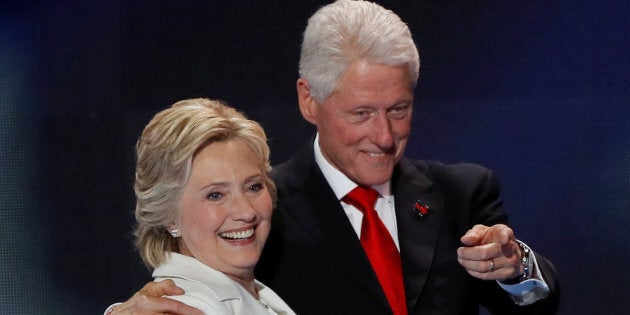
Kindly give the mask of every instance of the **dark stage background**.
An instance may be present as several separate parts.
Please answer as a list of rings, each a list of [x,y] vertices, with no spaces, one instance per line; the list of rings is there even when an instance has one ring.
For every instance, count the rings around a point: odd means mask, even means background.
[[[151,278],[132,247],[134,142],[151,115],[182,98],[205,97],[224,99],[264,125],[270,137],[274,163],[282,162],[313,134],[313,129],[299,117],[294,88],[301,35],[307,19],[322,2],[308,1],[0,1],[0,139],[1,143],[0,224],[0,305],[2,314],[100,314],[111,302],[124,300]],[[422,56],[421,78],[416,93],[413,136],[407,150],[408,157],[480,163],[496,171],[502,183],[505,203],[517,236],[554,262],[562,278],[563,294],[559,314],[624,314],[630,292],[629,254],[630,198],[630,22],[630,1],[424,1],[380,1],[409,23]]]

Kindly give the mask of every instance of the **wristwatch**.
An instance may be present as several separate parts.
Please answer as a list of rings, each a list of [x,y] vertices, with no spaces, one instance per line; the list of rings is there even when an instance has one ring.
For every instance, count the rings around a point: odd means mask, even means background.
[[[531,252],[531,250],[526,244],[521,241],[517,239],[513,239],[519,247],[520,247],[522,252],[521,263],[523,266],[523,273],[519,280],[522,281],[532,278],[534,270],[533,269],[533,261],[530,256]]]

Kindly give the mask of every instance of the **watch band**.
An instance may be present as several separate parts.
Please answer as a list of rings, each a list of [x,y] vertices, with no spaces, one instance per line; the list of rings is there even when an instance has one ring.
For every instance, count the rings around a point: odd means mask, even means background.
[[[522,252],[521,263],[523,267],[523,273],[520,279],[522,281],[533,277],[533,261],[531,258],[531,249],[524,243],[517,239],[513,239],[516,243],[521,249]]]

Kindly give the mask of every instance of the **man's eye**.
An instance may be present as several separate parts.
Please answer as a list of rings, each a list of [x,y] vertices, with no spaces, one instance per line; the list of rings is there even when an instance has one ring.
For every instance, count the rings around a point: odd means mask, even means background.
[[[409,111],[410,106],[398,106],[389,110],[389,116],[398,119],[406,117]]]
[[[207,195],[207,199],[210,200],[220,200],[223,196],[223,194],[219,192],[211,192]]]
[[[372,114],[373,113],[367,110],[359,110],[351,113],[351,115],[349,117],[349,121],[354,122],[361,122],[365,121],[371,117]]]

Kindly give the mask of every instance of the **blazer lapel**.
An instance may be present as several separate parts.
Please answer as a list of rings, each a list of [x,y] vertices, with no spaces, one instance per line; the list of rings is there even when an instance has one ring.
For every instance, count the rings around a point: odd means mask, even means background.
[[[433,183],[427,178],[408,160],[403,158],[396,167],[392,181],[392,188],[395,198],[396,214],[406,294],[409,309],[414,309],[426,282],[436,248],[438,233],[443,216],[443,199],[432,191]],[[418,216],[414,206],[417,201],[429,207],[430,213],[421,218]]]

